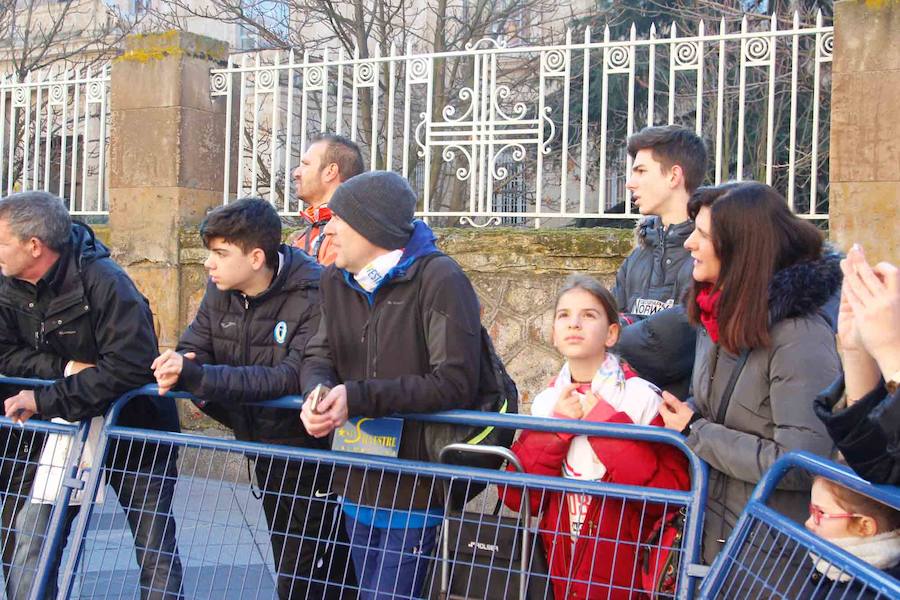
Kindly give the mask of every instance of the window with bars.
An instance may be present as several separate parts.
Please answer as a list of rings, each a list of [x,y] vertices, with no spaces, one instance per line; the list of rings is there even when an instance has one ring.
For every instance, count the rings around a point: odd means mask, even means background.
[[[495,189],[492,206],[494,212],[506,213],[527,212],[529,203],[533,198],[533,193],[529,188],[526,181],[524,163],[508,159],[498,161],[498,170],[505,169],[508,175]],[[527,220],[523,217],[503,216],[499,224],[507,226],[524,225]]]

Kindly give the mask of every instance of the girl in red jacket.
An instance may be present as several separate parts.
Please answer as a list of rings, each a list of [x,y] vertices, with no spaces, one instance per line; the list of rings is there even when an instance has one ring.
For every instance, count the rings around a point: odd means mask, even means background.
[[[617,358],[608,351],[616,342],[620,331],[613,297],[599,282],[585,275],[570,276],[558,296],[551,341],[567,361],[549,387],[535,397],[532,407],[532,415],[592,421],[664,426],[658,413],[661,402],[658,389],[643,379],[627,376]],[[541,532],[556,599],[583,598],[625,599],[645,597],[637,544],[646,538],[663,515],[664,507],[635,500],[626,500],[598,495],[531,492],[530,497],[533,513],[541,511]],[[690,486],[686,457],[673,446],[640,441],[524,431],[512,447],[527,472],[593,481],[684,490]],[[508,507],[519,510],[520,490],[509,488],[500,491]]]

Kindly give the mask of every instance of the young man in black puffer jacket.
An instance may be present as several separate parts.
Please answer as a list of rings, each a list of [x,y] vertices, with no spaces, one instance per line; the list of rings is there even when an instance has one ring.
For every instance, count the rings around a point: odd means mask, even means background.
[[[703,141],[692,131],[680,126],[647,127],[628,138],[627,150],[633,161],[632,172],[625,186],[631,191],[634,204],[645,218],[638,224],[637,245],[618,270],[613,291],[624,326],[615,351],[643,377],[675,394],[686,394],[692,369],[696,336],[681,304],[692,283],[692,260],[683,245],[695,228],[687,213],[688,200],[705,176],[707,156]]]
[[[232,429],[237,439],[318,449],[327,448],[324,442],[307,435],[295,411],[246,405],[301,393],[300,364],[307,341],[318,327],[320,266],[303,251],[281,244],[281,219],[272,205],[259,198],[245,198],[211,211],[199,230],[210,255],[204,263],[211,277],[196,316],[179,340],[177,352],[166,351],[153,364],[161,392],[176,386],[196,396],[203,411]],[[271,541],[278,579],[279,598],[340,598],[336,579],[328,575],[329,566],[341,577],[348,558],[324,556],[330,531],[336,530],[335,497],[329,498],[330,470],[314,463],[271,458],[255,459],[255,475],[263,494],[262,501],[271,532]],[[346,541],[334,551],[346,551]],[[337,585],[325,588],[326,580]]]

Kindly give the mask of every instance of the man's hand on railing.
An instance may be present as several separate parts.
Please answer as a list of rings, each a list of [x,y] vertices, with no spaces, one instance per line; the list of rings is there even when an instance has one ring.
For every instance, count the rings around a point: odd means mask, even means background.
[[[185,358],[192,360],[196,358],[195,352],[189,352],[183,355],[172,350],[167,350],[154,360],[151,366],[155,376],[159,390],[159,395],[163,395],[170,391],[177,383],[182,371]]]
[[[314,437],[319,438],[326,436],[346,422],[348,417],[347,394],[345,385],[338,385],[329,391],[325,397],[317,402],[314,411],[310,396],[304,402],[301,412],[301,420],[308,433]]]
[[[14,396],[7,398],[4,403],[5,409],[5,416],[18,423],[22,424],[33,416],[37,411],[35,398],[33,390],[23,390]]]

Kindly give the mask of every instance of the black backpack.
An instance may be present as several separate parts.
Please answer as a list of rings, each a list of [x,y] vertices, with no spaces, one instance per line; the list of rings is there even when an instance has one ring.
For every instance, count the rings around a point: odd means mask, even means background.
[[[501,359],[497,354],[490,336],[482,325],[480,330],[481,344],[477,397],[467,408],[474,411],[504,414],[516,414],[518,410],[518,391],[515,383],[507,372]],[[511,447],[516,430],[491,426],[485,427],[427,423],[426,459],[431,462],[441,462],[440,453],[446,445],[458,443],[477,445]],[[462,452],[451,452],[444,456],[443,463],[496,470],[502,467],[503,459],[497,456]],[[459,481],[457,485],[451,486],[450,495],[455,505],[460,506],[480,493],[485,485]],[[445,255],[438,252],[422,258],[422,269],[431,258]]]

